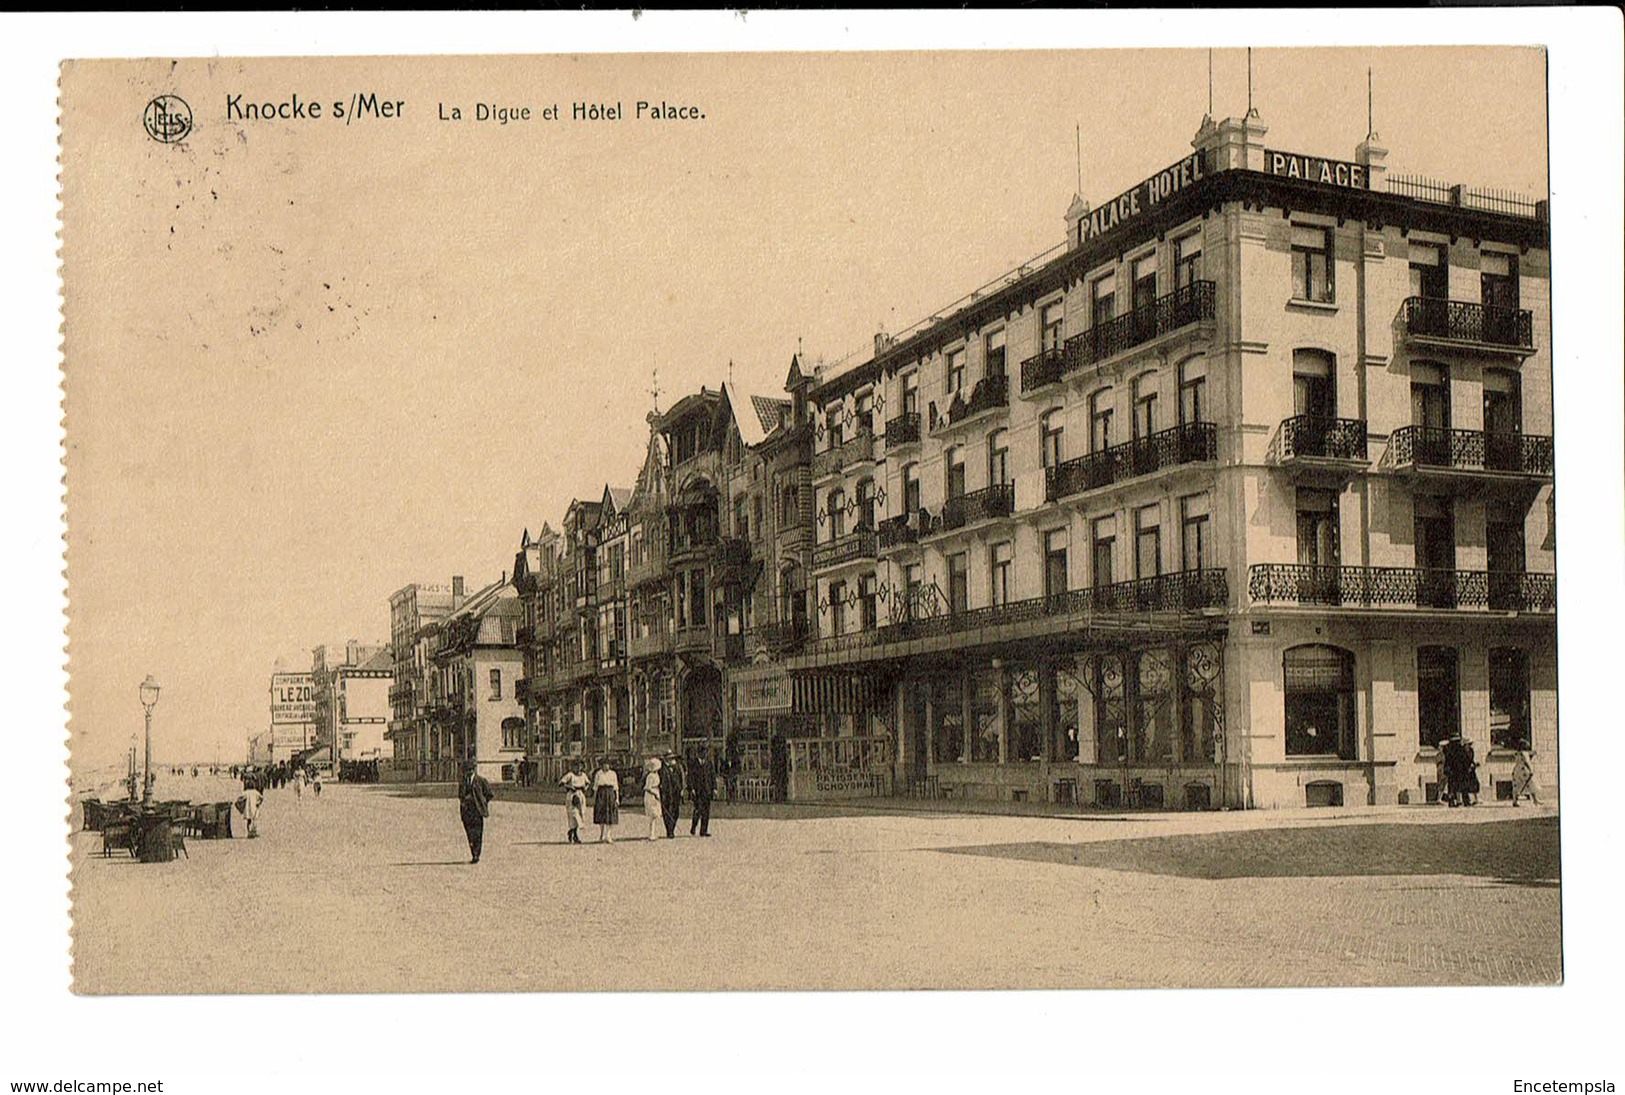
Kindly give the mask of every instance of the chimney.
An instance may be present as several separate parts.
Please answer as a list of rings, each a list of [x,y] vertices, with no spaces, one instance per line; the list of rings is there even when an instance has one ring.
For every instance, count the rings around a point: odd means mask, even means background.
[[[451,610],[454,612],[461,608],[465,595],[464,577],[459,575],[452,578],[452,603]]]

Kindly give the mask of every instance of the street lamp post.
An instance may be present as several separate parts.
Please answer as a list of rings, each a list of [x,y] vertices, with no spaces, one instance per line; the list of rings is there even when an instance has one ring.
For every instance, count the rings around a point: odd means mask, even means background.
[[[143,806],[150,806],[152,798],[153,782],[151,749],[152,741],[152,713],[160,695],[160,685],[149,673],[139,688],[140,700],[144,708],[145,717],[144,787],[142,799]]]

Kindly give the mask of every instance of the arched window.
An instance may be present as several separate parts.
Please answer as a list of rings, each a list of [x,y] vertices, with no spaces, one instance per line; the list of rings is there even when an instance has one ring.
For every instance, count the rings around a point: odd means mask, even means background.
[[[1285,703],[1285,752],[1287,756],[1332,756],[1347,760],[1356,759],[1354,655],[1350,651],[1324,644],[1306,644],[1286,649],[1283,660]]]
[[[1088,402],[1090,434],[1090,452],[1095,453],[1102,452],[1111,447],[1112,441],[1113,396],[1111,388],[1107,387],[1096,391],[1089,396]]]

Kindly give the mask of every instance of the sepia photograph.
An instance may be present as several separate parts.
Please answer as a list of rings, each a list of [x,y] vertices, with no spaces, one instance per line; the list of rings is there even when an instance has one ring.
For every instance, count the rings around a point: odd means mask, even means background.
[[[1562,980],[1554,471],[1544,52],[1536,47],[83,62],[63,65],[63,229],[76,991],[85,993],[1548,984]],[[229,922],[157,898],[152,877],[195,896],[268,874],[296,878]],[[592,961],[489,969],[469,959],[504,945],[515,920]],[[311,961],[248,975],[242,932],[298,939]],[[132,908],[173,921],[171,952]]]
[[[635,1082],[797,1087],[845,1072],[861,1089],[1038,1077],[1167,1087],[1304,1084],[1361,1022],[1406,1045],[1362,1070],[1518,1091],[1614,1089],[1577,990],[1613,983],[1594,941],[1619,900],[1605,858],[1610,678],[1622,573],[1618,208],[1573,185],[1577,129],[1604,193],[1619,193],[1617,68],[1584,69],[1566,28],[1438,11],[1361,39],[1331,14],[1312,33],[1122,13],[886,18],[853,29],[824,13],[512,15],[508,41],[480,40],[481,15],[410,40],[357,13],[288,22],[335,35],[136,40],[54,51],[58,430],[33,443],[61,523],[54,576],[15,571],[59,616],[43,627],[41,759],[14,768],[50,784],[56,815],[27,822],[57,854],[48,931],[12,933],[61,970],[40,998],[75,1045],[111,1028],[141,1053],[56,1051],[52,1092],[179,1092],[307,1079],[317,1090],[490,1081]],[[1557,466],[1570,486],[1559,550]],[[1326,1090],[1369,1090],[1354,1067]]]

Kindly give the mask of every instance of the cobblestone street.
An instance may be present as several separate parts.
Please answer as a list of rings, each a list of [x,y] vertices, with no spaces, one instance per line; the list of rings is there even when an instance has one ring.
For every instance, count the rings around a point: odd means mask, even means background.
[[[720,803],[710,840],[680,838],[650,844],[641,810],[626,809],[613,846],[567,846],[557,805],[496,800],[480,865],[470,865],[454,801],[383,787],[344,786],[298,799],[290,787],[268,793],[257,841],[215,842],[191,841],[188,857],[166,866],[97,857],[97,834],[75,833],[75,987],[80,993],[697,989],[825,989],[1553,983],[1563,975],[1553,811],[1504,808],[1257,812],[1061,818],[972,815],[929,811],[765,811],[736,818]],[[198,799],[231,797],[230,785],[203,780],[171,789]],[[1233,855],[1276,866],[1241,878],[1212,864]]]

